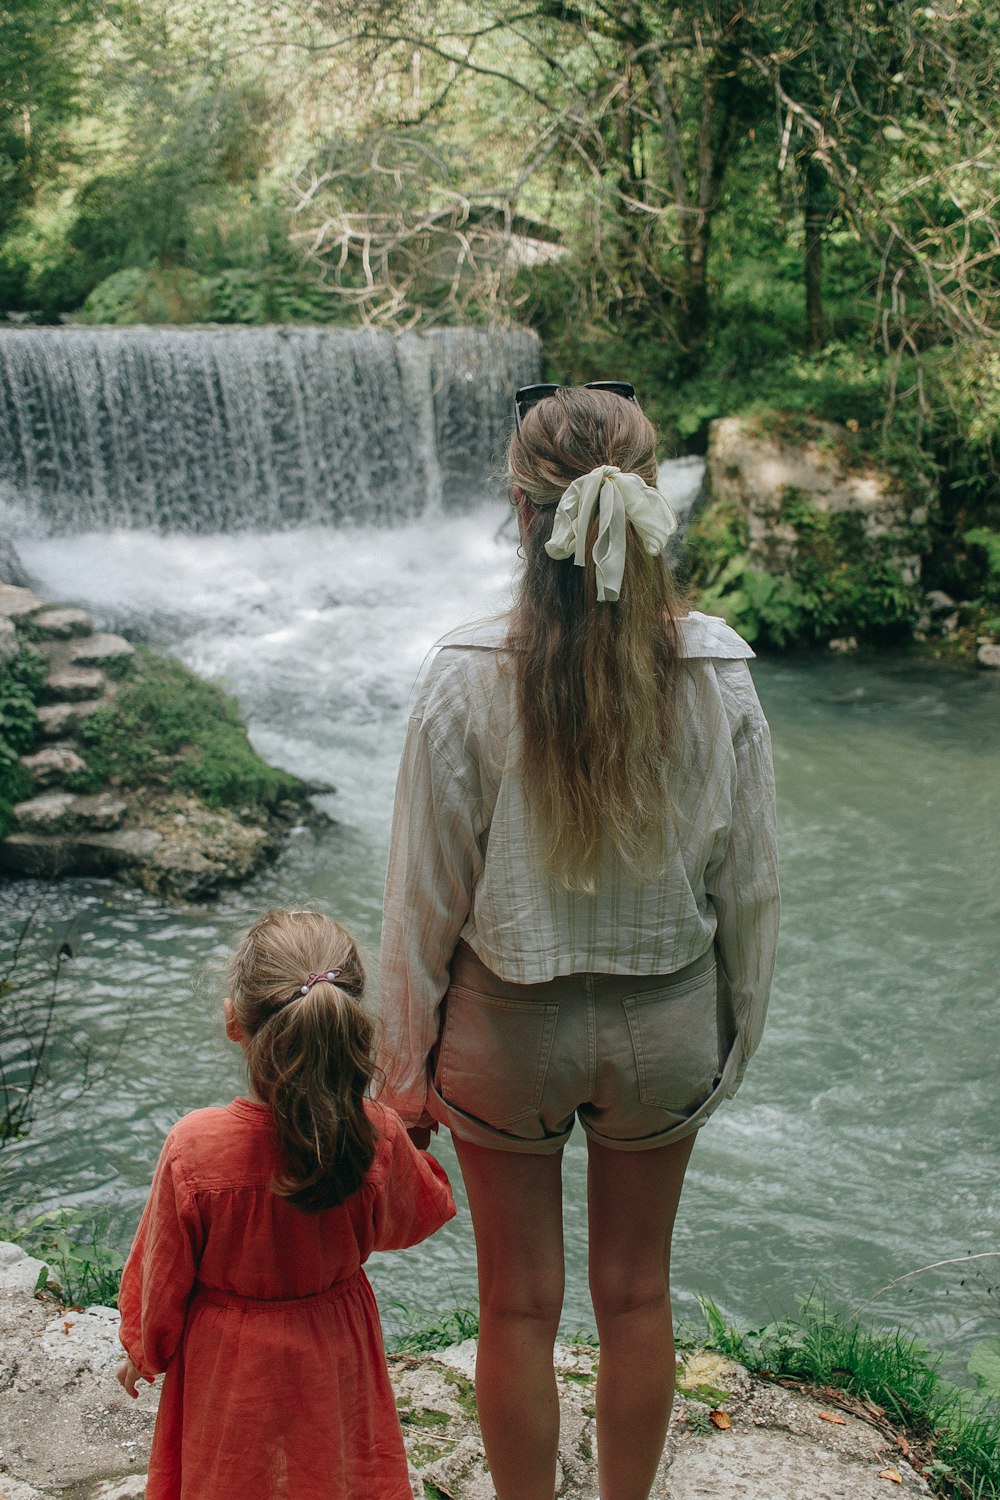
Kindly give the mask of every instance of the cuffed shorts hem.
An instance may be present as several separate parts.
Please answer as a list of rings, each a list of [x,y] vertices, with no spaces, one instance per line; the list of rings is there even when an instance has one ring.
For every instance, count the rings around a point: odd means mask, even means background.
[[[554,1155],[565,1147],[572,1133],[573,1119],[562,1133],[536,1138],[519,1137],[494,1127],[451,1105],[439,1094],[432,1083],[429,1090],[427,1102],[428,1112],[441,1124],[447,1127],[459,1140],[480,1146],[523,1154]]]

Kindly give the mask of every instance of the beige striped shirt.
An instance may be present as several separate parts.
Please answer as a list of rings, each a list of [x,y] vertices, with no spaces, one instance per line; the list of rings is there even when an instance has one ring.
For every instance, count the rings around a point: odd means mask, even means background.
[[[755,653],[725,622],[693,612],[678,622],[687,671],[678,675],[678,714],[684,742],[673,752],[669,786],[678,839],[659,879],[642,881],[610,861],[593,895],[562,890],[545,875],[543,837],[525,799],[518,768],[518,736],[511,678],[497,664],[507,624],[502,620],[457,631],[440,642],[411,713],[396,791],[386,890],[380,978],[385,1097],[410,1125],[425,1120],[429,1055],[437,1039],[440,1007],[457,941],[464,937],[486,966],[510,983],[533,983],[572,973],[665,974],[683,968],[715,944],[721,984],[728,985],[739,1034],[728,1092],[734,1092],[761,1035],[773,968],[779,920],[773,774],[768,730],[746,662]]]

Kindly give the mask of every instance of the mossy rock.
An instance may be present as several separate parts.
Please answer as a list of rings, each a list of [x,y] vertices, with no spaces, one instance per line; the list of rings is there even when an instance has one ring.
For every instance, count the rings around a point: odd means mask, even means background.
[[[179,662],[140,648],[132,674],[110,703],[89,718],[79,732],[89,770],[74,782],[72,789],[89,793],[110,784],[126,790],[145,787],[193,795],[209,807],[274,811],[282,802],[306,803],[306,786],[293,774],[268,766],[251,746],[236,703],[217,686],[204,681]]]
[[[892,474],[871,462],[848,429],[795,414],[776,412],[713,422],[708,457],[709,500],[693,521],[687,536],[691,580],[704,610],[722,615],[750,641],[777,648],[820,643],[845,635],[880,642],[908,639],[918,614],[920,561],[926,546],[932,493],[899,486]]]

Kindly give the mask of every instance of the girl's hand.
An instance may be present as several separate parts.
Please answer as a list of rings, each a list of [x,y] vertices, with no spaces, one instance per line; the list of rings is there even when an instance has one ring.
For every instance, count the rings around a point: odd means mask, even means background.
[[[140,1370],[128,1356],[125,1361],[117,1369],[117,1379],[127,1393],[134,1399],[138,1397],[137,1384],[138,1379],[147,1379],[147,1383],[154,1383],[142,1376]]]

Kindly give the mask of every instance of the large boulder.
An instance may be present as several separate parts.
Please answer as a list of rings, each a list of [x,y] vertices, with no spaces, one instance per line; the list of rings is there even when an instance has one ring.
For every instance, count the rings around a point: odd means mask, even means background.
[[[707,460],[706,498],[689,533],[694,580],[703,590],[703,606],[721,613],[746,634],[777,646],[854,635],[906,634],[918,610],[920,570],[933,494],[929,483],[910,477],[904,482],[868,456],[847,427],[774,411],[763,415],[719,418],[711,424]]]

